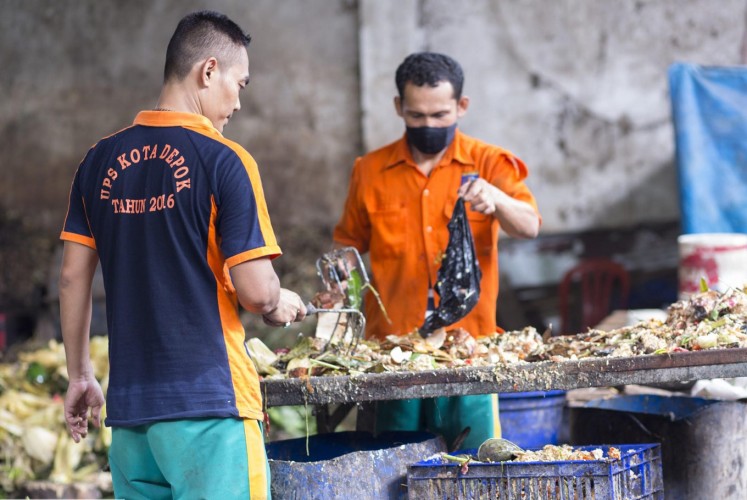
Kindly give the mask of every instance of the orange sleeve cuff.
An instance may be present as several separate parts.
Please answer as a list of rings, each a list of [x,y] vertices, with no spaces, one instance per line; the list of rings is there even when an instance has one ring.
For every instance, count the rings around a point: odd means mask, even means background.
[[[259,248],[240,253],[225,260],[226,264],[229,268],[244,262],[264,257],[269,257],[272,259],[279,257],[282,253],[280,247],[276,245]]]
[[[70,232],[62,231],[60,239],[64,241],[69,241],[73,242],[78,243],[96,250],[96,246],[95,241],[93,238]]]

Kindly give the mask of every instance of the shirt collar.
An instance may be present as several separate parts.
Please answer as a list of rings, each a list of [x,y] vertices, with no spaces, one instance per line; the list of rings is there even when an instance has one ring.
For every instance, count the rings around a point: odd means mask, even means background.
[[[138,113],[134,121],[134,125],[139,125],[159,127],[181,126],[196,129],[202,129],[210,133],[222,135],[212,124],[208,118],[202,115],[189,113],[170,111],[163,111],[145,110]]]
[[[466,149],[466,145],[461,131],[457,128],[453,141],[447,149],[439,164],[446,165],[454,161],[458,162],[464,165],[474,165],[474,160]],[[408,164],[415,165],[407,143],[406,132],[400,140],[396,143],[384,168],[390,168],[403,163]]]

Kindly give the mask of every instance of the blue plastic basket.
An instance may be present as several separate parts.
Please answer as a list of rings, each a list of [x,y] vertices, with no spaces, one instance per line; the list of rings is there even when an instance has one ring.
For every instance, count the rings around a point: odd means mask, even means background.
[[[412,499],[467,499],[534,500],[596,500],[663,499],[663,480],[660,444],[640,444],[636,445],[612,445],[621,451],[621,458],[613,461],[601,460],[545,462],[470,463],[467,472],[462,474],[460,465],[437,458],[419,462],[407,468],[408,497]],[[575,449],[587,450],[602,449],[606,458],[610,445],[576,447]],[[467,450],[474,456],[477,450]]]

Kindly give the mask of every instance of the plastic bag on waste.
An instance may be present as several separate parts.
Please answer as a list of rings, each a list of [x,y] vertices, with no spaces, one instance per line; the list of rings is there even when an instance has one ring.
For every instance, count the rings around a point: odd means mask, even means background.
[[[730,379],[721,379],[699,380],[695,383],[691,389],[691,396],[711,399],[726,400],[733,401],[747,398],[747,377],[739,377]]]
[[[434,288],[440,299],[438,306],[419,329],[420,335],[425,335],[439,328],[454,324],[468,314],[478,302],[480,290],[481,271],[476,257],[471,229],[466,216],[465,204],[463,198],[458,198],[451,218],[448,224],[449,240],[437,277],[437,281]]]

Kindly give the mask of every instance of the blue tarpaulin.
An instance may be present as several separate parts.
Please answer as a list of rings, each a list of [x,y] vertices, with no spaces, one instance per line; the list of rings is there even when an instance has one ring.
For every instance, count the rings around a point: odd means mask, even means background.
[[[669,68],[669,81],[672,106],[672,117],[675,130],[676,164],[678,172],[683,233],[747,233],[747,66],[731,67],[712,67],[678,63]]]

